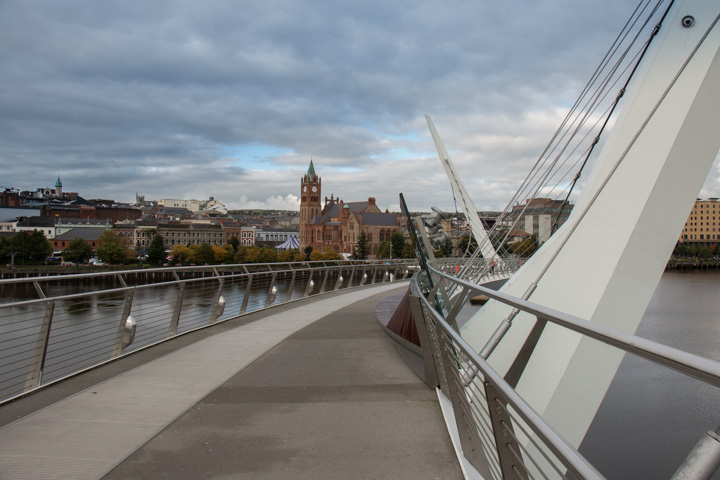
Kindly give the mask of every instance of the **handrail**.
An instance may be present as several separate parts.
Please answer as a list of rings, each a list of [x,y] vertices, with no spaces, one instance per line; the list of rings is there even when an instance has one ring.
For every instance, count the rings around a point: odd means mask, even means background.
[[[444,334],[450,337],[455,347],[460,347],[465,355],[472,361],[485,378],[485,382],[489,382],[502,395],[504,399],[530,427],[535,434],[551,449],[553,453],[565,461],[565,465],[579,478],[586,479],[604,479],[581,454],[568,443],[528,405],[516,391],[467,343],[423,297],[423,302],[427,308],[426,312],[430,313],[441,327]]]
[[[337,262],[324,261],[277,264],[252,264],[217,266],[180,267],[23,278],[0,281],[0,286],[25,284],[28,292],[36,291],[38,298],[0,303],[0,404],[86,370],[183,334],[267,308],[334,291],[407,279],[416,269],[416,260]],[[92,291],[67,291],[87,288],[91,284]],[[145,275],[135,279],[132,274]]]
[[[461,444],[460,448],[466,460],[478,470],[484,478],[534,478],[538,472],[543,478],[567,478],[565,472],[571,472],[572,478],[597,479],[604,478],[583,456],[533,410],[509,383],[489,365],[486,359],[465,341],[457,330],[455,318],[462,304],[474,295],[481,294],[521,311],[534,315],[541,321],[546,321],[670,368],[720,388],[720,363],[595,323],[490,289],[446,273],[437,268],[429,267],[435,286],[430,292],[423,292],[422,277],[417,275],[411,284],[411,300],[417,304],[413,309],[425,360],[426,377],[432,386],[439,385],[440,392],[451,401]],[[720,449],[714,448],[701,459],[689,458],[686,463],[710,461],[720,464]],[[453,306],[443,304],[439,289],[460,291]],[[701,476],[677,477],[694,479],[709,478]],[[524,437],[513,432],[517,428],[523,431]]]
[[[467,288],[525,312],[599,341],[639,356],[650,361],[670,368],[720,388],[720,362],[702,357],[662,344],[598,324],[525,300],[521,299],[453,277],[435,269],[431,269],[433,273]]]
[[[56,281],[60,278],[66,280],[135,274],[160,273],[166,273],[175,271],[190,272],[196,271],[223,270],[242,268],[246,270],[250,268],[255,269],[263,267],[267,268],[266,272],[276,272],[278,267],[286,265],[288,270],[299,270],[301,265],[307,268],[321,268],[362,265],[383,265],[392,264],[415,265],[417,260],[399,259],[391,260],[332,260],[262,263],[180,266],[173,266],[149,268],[140,268],[123,270],[82,273],[73,273],[57,275],[50,275],[31,277],[24,277],[0,279],[0,285],[36,282],[49,282]],[[258,270],[245,273],[260,273]]]

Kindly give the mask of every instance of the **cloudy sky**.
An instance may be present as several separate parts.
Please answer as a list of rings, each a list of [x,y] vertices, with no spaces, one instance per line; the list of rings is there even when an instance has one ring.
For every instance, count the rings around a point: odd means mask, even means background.
[[[134,201],[136,191],[148,199],[216,197],[232,208],[298,208],[299,182],[311,159],[323,181],[323,194],[354,202],[374,195],[382,208],[397,209],[399,191],[404,193],[411,210],[427,210],[432,205],[454,210],[452,193],[434,149],[423,114],[431,115],[479,210],[503,208],[635,6],[626,0],[455,1],[393,0],[336,1],[282,0],[238,1],[148,0],[0,0],[0,185],[28,190],[53,185],[59,174],[65,190],[78,191],[83,197]]]

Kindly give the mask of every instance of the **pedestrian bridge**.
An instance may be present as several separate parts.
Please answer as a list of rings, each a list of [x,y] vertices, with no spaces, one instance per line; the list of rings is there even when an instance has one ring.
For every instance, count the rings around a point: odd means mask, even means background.
[[[413,263],[332,263],[213,267],[69,276],[64,282],[52,277],[0,281],[5,293],[10,286],[18,298],[0,305],[0,385],[4,395],[0,412],[0,478],[304,478],[510,478],[604,478],[528,406],[457,333],[457,317],[470,296],[480,293],[558,325],[670,367],[719,387],[720,363],[689,356],[642,339],[596,328],[586,322],[454,277],[459,268],[456,261],[448,261],[412,280],[411,302],[424,360],[423,380],[412,372],[374,318],[375,307],[380,301],[406,293],[415,269]],[[705,478],[697,467],[713,472],[720,457],[718,436],[709,431],[709,441],[702,439],[675,478]],[[510,272],[493,272],[492,281]],[[36,298],[20,299],[29,292]]]

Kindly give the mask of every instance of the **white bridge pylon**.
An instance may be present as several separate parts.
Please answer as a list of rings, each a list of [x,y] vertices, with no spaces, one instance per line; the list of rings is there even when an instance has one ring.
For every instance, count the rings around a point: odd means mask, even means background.
[[[474,237],[484,258],[488,259],[496,256],[495,250],[479,217],[475,206],[464,187],[448,153],[429,115],[425,115],[428,126],[442,165],[449,179],[456,198],[459,198],[461,207],[467,219]]]
[[[636,331],[695,200],[720,149],[720,45],[720,4],[715,0],[676,0],[660,31],[628,87],[621,111],[569,218],[499,291],[518,298],[528,295],[529,301],[630,334]],[[574,447],[579,445],[591,423],[623,357],[622,352],[557,326],[545,326],[517,383],[517,392]],[[537,322],[536,317],[521,313],[512,319],[511,308],[490,300],[461,330],[463,337],[479,352],[486,346],[501,322],[510,317],[512,325],[487,360],[496,371],[504,376],[514,364]]]

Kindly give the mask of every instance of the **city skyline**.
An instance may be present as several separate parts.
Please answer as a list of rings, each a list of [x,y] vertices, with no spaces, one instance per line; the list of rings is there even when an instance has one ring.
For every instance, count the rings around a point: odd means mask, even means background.
[[[403,192],[411,210],[428,210],[432,206],[454,211],[452,192],[436,155],[423,115],[430,114],[479,210],[502,210],[635,6],[619,0],[605,2],[579,1],[516,2],[508,5],[417,1],[316,4],[307,1],[233,2],[101,2],[77,0],[48,5],[13,0],[0,4],[0,58],[7,67],[0,75],[4,95],[0,97],[0,158],[5,166],[2,185],[23,188],[42,175],[50,187],[59,174],[66,188],[88,198],[108,198],[131,203],[136,192],[149,198],[218,198],[231,209],[254,208],[299,209],[299,179],[313,158],[327,196],[341,192],[348,202],[375,196],[380,207],[397,211],[398,193]],[[700,197],[720,196],[715,166]]]

